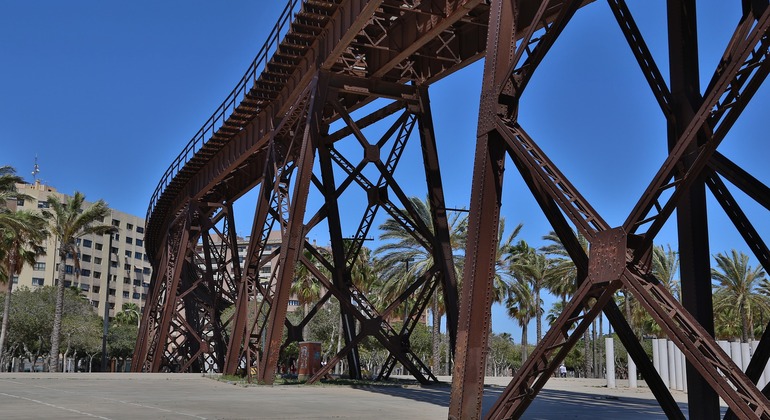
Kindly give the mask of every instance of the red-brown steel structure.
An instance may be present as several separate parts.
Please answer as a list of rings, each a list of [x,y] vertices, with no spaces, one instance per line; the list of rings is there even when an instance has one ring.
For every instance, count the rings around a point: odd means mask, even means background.
[[[492,282],[505,161],[510,158],[576,265],[578,290],[491,410],[489,418],[518,418],[593,320],[604,312],[669,418],[684,417],[612,297],[623,286],[633,294],[686,356],[691,418],[718,418],[720,397],[730,406],[729,418],[770,418],[770,401],[755,385],[770,354],[770,334],[767,329],[745,374],[725,354],[714,340],[705,192],[710,189],[766,271],[770,269],[770,251],[725,186],[724,179],[770,210],[770,189],[716,150],[769,72],[770,10],[767,0],[741,0],[743,14],[704,93],[700,90],[695,0],[668,0],[669,82],[662,76],[624,0],[607,1],[667,121],[669,154],[622,226],[610,227],[530,137],[517,120],[520,99],[532,75],[573,16],[591,0],[326,0],[289,0],[264,46],[238,85],[167,170],[153,195],[148,212],[146,242],[155,270],[132,365],[133,371],[215,371],[234,374],[241,365],[260,382],[273,383],[282,346],[301,339],[304,326],[331,297],[339,301],[344,348],[309,381],[315,382],[344,358],[351,378],[362,377],[357,345],[368,336],[380,342],[390,354],[378,376],[388,377],[398,362],[424,384],[437,380],[433,372],[408,346],[411,332],[435,293],[442,293],[455,357],[449,418],[480,418],[490,316]],[[485,61],[462,292],[459,297],[428,91],[430,84],[483,57]],[[432,256],[432,266],[412,278],[406,291],[379,311],[350,274],[380,209],[401,226]],[[676,301],[649,271],[653,239],[675,210],[678,227],[683,301]],[[398,182],[397,169],[410,138],[418,138],[431,212],[429,220],[419,216]],[[298,264],[305,267],[326,292],[298,325],[286,318],[293,275]],[[244,261],[239,263],[233,202],[252,189],[259,191]],[[359,228],[348,238],[343,233],[340,206],[351,195],[363,203]],[[326,229],[330,238],[330,249],[320,249],[305,239],[313,229]],[[408,298],[415,302],[399,331],[388,322]],[[269,251],[266,245],[270,231],[280,232],[281,245]],[[270,261],[274,266],[270,280],[260,280],[259,272]],[[323,197],[317,208],[309,207],[311,190]],[[590,242],[588,252],[578,243],[578,233]],[[366,128],[379,124],[386,128],[374,135]]]

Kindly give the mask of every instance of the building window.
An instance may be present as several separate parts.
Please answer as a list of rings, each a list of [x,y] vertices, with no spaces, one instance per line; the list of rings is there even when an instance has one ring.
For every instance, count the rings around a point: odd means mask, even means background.
[[[65,280],[64,283],[65,288],[68,288],[72,286],[72,281],[68,280]]]
[[[18,276],[13,276],[12,279],[13,284],[18,284],[19,278]]]
[[[102,258],[100,257],[94,257],[94,263],[98,265],[102,263]]]
[[[95,249],[98,250],[102,250],[103,248],[103,244],[99,243],[95,243]]]
[[[136,246],[143,246],[143,240],[141,239],[136,239]]]
[[[120,239],[120,235],[116,233],[115,235],[114,233],[114,238],[115,240],[119,240]]]
[[[146,293],[142,293],[141,298],[142,300],[146,300],[147,296],[147,294]]]
[[[110,309],[114,309],[115,307],[115,303],[109,303],[109,307]]]
[[[111,288],[108,290],[109,296],[115,296],[116,292],[116,289]]]
[[[117,254],[119,250],[118,249],[117,247],[111,247],[110,249],[110,253],[113,254]]]
[[[133,230],[133,224],[127,223],[126,228],[128,230]]]
[[[299,306],[299,301],[297,300],[289,300],[289,306]]]
[[[142,253],[140,252],[135,252],[134,254],[134,258],[137,259],[141,260],[142,258]]]
[[[128,277],[124,277],[123,279],[123,283],[126,284],[131,284],[131,279]]]
[[[122,296],[124,299],[128,299],[130,294],[128,291],[124,291],[122,292]]]
[[[120,225],[120,221],[115,219],[112,219],[112,225],[116,227],[119,227]]]
[[[117,261],[111,261],[111,267],[117,268],[118,266],[118,265]]]
[[[130,271],[131,269],[131,265],[129,264],[124,264],[124,268],[126,271]]]
[[[92,305],[94,308],[98,308],[99,306],[99,301],[92,301]]]
[[[148,275],[150,275],[151,271],[151,269],[147,267],[143,268],[143,274]]]
[[[89,284],[81,283],[80,286],[81,290],[86,291],[86,292],[90,290],[90,286]]]
[[[136,232],[139,233],[144,233],[144,227],[138,226],[136,228]]]
[[[143,281],[142,286],[148,288],[150,286],[149,282],[144,282]]]
[[[68,274],[72,274],[74,271],[74,267],[70,265],[65,265],[65,272]]]
[[[125,238],[126,244],[133,244],[133,238],[129,237],[127,237]]]
[[[16,199],[17,203],[18,208],[19,207],[23,207],[25,202],[23,198],[18,198]]]
[[[93,286],[93,292],[95,293],[99,293],[100,291],[100,286]]]
[[[90,277],[91,273],[92,272],[88,269],[81,269],[80,275],[83,277]]]
[[[45,271],[46,265],[46,263],[44,262],[36,262],[33,267],[34,271]]]
[[[132,296],[133,299],[140,299],[140,293],[136,292],[134,292]]]
[[[132,256],[132,252],[130,250],[126,250],[124,253],[126,257],[130,258]]]
[[[271,271],[271,267],[269,266],[264,266],[266,267],[262,267],[260,271],[262,273],[270,273]]]
[[[85,254],[81,256],[81,261],[86,262],[91,262],[91,255]]]
[[[49,203],[46,201],[38,201],[37,206],[39,208],[49,208]]]
[[[101,275],[101,272],[97,271],[94,271],[93,273],[93,277],[96,279],[100,279]],[[95,288],[96,290],[96,287]]]
[[[142,269],[139,267],[134,266],[134,272],[137,273],[142,273]]]
[[[92,240],[84,239],[82,245],[84,246],[82,247],[91,248],[92,246]]]

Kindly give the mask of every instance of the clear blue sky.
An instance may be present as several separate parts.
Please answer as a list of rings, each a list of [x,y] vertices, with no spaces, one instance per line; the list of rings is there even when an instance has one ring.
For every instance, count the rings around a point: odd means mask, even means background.
[[[115,209],[144,216],[151,193],[167,166],[236,84],[271,29],[284,2],[175,0],[162,2],[44,1],[10,1],[0,2],[0,164],[10,164],[29,180],[36,154],[41,168],[39,179],[63,192],[82,191],[90,199],[104,198]],[[664,119],[605,2],[595,2],[579,12],[538,70],[523,99],[519,122],[612,226],[622,223],[666,155]],[[431,96],[448,206],[468,207],[482,66],[481,61],[431,87]],[[769,180],[765,150],[770,92],[766,83],[719,150],[764,182]],[[705,86],[740,15],[740,2],[699,1],[700,56],[705,69],[700,81]],[[549,228],[511,162],[507,164],[503,210],[509,229],[522,221],[525,227],[520,237],[538,247]],[[667,75],[664,2],[628,1],[663,73]],[[749,252],[718,206],[712,202],[709,206],[712,254],[735,248]],[[417,141],[412,141],[397,175],[408,194],[425,197]],[[769,238],[770,228],[765,211],[733,188],[735,196],[753,218],[756,229]],[[510,331],[517,340],[521,330],[496,307],[493,311],[494,332]],[[247,195],[239,204],[239,231],[245,235],[253,202]],[[658,243],[677,246],[671,225],[660,234]],[[360,217],[359,213],[346,218],[345,234],[352,235]],[[310,238],[324,244],[329,237],[314,230]]]

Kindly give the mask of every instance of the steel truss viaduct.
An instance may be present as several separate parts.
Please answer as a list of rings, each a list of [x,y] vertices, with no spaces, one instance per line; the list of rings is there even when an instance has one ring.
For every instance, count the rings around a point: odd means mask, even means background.
[[[369,336],[382,344],[390,354],[378,376],[386,379],[398,363],[423,384],[437,381],[433,371],[409,347],[409,335],[435,294],[440,293],[446,307],[447,331],[455,354],[449,419],[480,418],[490,316],[492,281],[505,163],[510,159],[578,268],[577,291],[488,414],[489,418],[517,418],[522,414],[588,326],[601,312],[607,317],[669,418],[684,417],[612,296],[623,286],[638,300],[687,358],[691,418],[719,418],[719,397],[731,408],[726,417],[770,419],[770,389],[755,386],[770,355],[770,331],[767,327],[747,371],[740,370],[714,341],[705,192],[713,194],[765,270],[770,272],[770,251],[726,186],[725,180],[770,210],[770,188],[716,150],[767,77],[770,12],[767,0],[736,0],[744,12],[715,70],[699,68],[695,0],[667,0],[669,75],[667,84],[624,0],[606,0],[667,122],[669,154],[621,226],[610,226],[554,164],[517,121],[520,99],[539,64],[581,7],[599,7],[590,0],[288,0],[272,32],[240,82],[169,167],[152,196],[147,216],[146,246],[155,268],[132,365],[134,371],[236,372],[242,360],[252,368],[246,373],[262,383],[273,383],[281,347],[302,339],[302,329],[329,299],[338,300],[344,337],[343,349],[309,382],[317,381],[344,358],[351,378],[362,377],[358,345]],[[459,297],[429,96],[430,84],[481,58],[485,58],[462,293]],[[407,290],[379,310],[350,275],[378,212],[392,218],[432,255],[432,266],[414,275]],[[659,231],[675,212],[679,238],[683,302],[675,300],[651,273],[651,247]],[[430,207],[429,221],[417,213],[403,189],[397,171],[410,139],[419,143]],[[325,292],[297,326],[286,318],[291,285],[296,267],[304,267]],[[259,191],[250,232],[244,262],[240,262],[233,204],[250,190]],[[340,208],[360,214],[358,228],[351,234],[343,231]],[[391,325],[393,311],[409,299],[415,302],[400,329]],[[315,228],[330,235],[330,250],[319,248],[305,240]],[[280,232],[280,247],[266,249],[269,232]],[[258,275],[268,263],[275,265],[267,281]],[[712,73],[703,93],[698,75]],[[578,234],[588,239],[589,251],[580,246]],[[368,127],[385,125],[375,136]],[[318,202],[307,199],[312,192],[323,198]]]

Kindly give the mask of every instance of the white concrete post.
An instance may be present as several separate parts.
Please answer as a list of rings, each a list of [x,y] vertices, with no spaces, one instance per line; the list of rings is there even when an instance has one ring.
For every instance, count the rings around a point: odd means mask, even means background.
[[[635,363],[631,357],[631,356],[627,354],[628,372],[629,388],[638,388],[637,377],[637,371]]]
[[[686,392],[688,391],[687,384],[687,372],[686,368],[687,364],[686,358],[682,352],[680,352],[680,357],[683,375],[683,391]]]
[[[743,368],[742,367],[742,360],[741,343],[737,341],[735,342],[730,342],[730,354],[729,352],[731,358],[739,369]]]
[[[668,356],[669,378],[669,387],[673,389],[677,389],[675,361],[676,357],[676,347],[672,341],[666,339],[667,352]]]
[[[652,338],[652,342],[653,364],[656,371],[660,374],[661,374],[660,362],[660,355],[658,349],[658,339]]]
[[[682,353],[678,347],[674,347],[674,353],[673,351],[674,356],[675,374],[675,388],[678,390],[683,391],[684,389],[683,379],[684,377],[683,373],[684,367],[682,363],[682,356],[681,358]]]
[[[607,388],[616,388],[615,366],[614,355],[614,339],[609,337],[605,339],[605,353],[607,381]]]
[[[741,356],[742,364],[738,366],[742,367],[741,368],[741,370],[745,372],[748,367],[749,363],[750,363],[751,357],[750,343],[740,343],[741,345]]]
[[[670,387],[669,374],[669,369],[667,349],[667,339],[658,339],[658,351],[660,358],[660,370],[661,378],[666,387]]]

